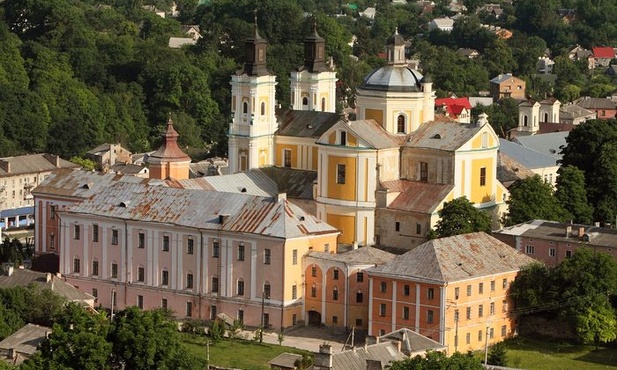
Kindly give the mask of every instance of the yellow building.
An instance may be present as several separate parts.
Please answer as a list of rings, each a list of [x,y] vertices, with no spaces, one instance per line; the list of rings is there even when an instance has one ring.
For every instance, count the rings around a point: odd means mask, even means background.
[[[522,267],[534,263],[533,259],[485,233],[472,233],[429,241],[402,255],[396,257],[389,262],[366,270],[369,278],[369,335],[381,335],[406,327],[447,347],[449,353],[479,350],[513,335],[516,324],[510,312],[514,309],[508,288]]]
[[[388,39],[386,47],[388,59],[386,65],[371,72],[357,89],[356,119],[350,120],[333,112],[336,74],[326,67],[323,53],[325,42],[315,31],[305,41],[305,64],[291,74],[292,109],[275,110],[274,99],[275,78],[265,68],[265,42],[255,30],[255,35],[247,41],[248,59],[243,70],[232,78],[232,104],[234,115],[229,137],[229,160],[231,174],[271,165],[287,169],[317,171],[316,184],[303,183],[306,188],[312,186],[317,217],[341,230],[339,244],[364,246],[377,245],[411,248],[423,242],[438,220],[438,212],[446,201],[465,196],[479,208],[492,211],[497,226],[508,192],[496,178],[499,141],[484,115],[474,124],[435,120],[434,106],[435,96],[430,80],[408,66],[405,57],[405,42],[398,32]],[[254,113],[254,104],[264,116]],[[250,97],[263,96],[257,100]]]

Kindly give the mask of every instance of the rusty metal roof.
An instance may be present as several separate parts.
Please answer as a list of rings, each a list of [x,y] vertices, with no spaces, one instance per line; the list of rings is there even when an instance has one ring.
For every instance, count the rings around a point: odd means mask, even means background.
[[[402,180],[394,180],[382,182],[382,186],[390,191],[401,193],[386,207],[389,209],[399,210],[408,212],[433,213],[439,205],[446,197],[454,187],[454,185],[448,184],[436,184],[421,182]]]
[[[397,278],[427,280],[443,284],[508,272],[517,271],[522,267],[537,261],[489,235],[483,232],[478,232],[431,240],[402,255],[396,257],[389,263],[368,269],[367,273]]]
[[[74,198],[86,198],[96,193],[102,188],[119,181],[123,182],[142,183],[148,183],[152,185],[160,185],[167,186],[166,181],[156,179],[150,180],[139,177],[126,175],[126,176],[113,173],[105,173],[74,169],[57,169],[48,175],[45,180],[32,190],[33,195],[43,195],[58,196]]]
[[[277,111],[276,115],[279,122],[279,129],[276,135],[298,137],[309,137],[318,138],[333,125],[340,120],[340,116],[336,113],[312,111],[303,111],[288,109]]]
[[[458,149],[467,142],[482,129],[482,126],[475,124],[460,123],[452,121],[448,122],[436,121],[431,121],[421,125],[417,131],[411,135],[406,146],[410,147],[434,149],[439,150],[454,151]]]
[[[291,203],[283,196],[278,198],[209,191],[153,186],[137,183],[118,182],[101,189],[95,194],[81,202],[67,207],[65,212],[71,214],[79,213],[118,219],[168,224],[203,229],[256,234],[282,238],[292,238],[315,234],[338,233],[337,229],[317,219]]]
[[[373,264],[380,265],[391,261],[395,256],[394,254],[372,247],[362,247],[343,253],[334,254],[316,251],[311,251],[305,256],[329,261],[340,262],[344,264],[358,265],[365,264]]]

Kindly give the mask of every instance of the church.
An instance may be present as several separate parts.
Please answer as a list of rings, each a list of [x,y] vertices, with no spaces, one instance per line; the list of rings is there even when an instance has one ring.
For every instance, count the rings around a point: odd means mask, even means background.
[[[316,216],[342,231],[339,244],[353,246],[381,245],[409,249],[422,243],[438,220],[438,212],[446,202],[465,195],[478,208],[491,212],[496,228],[505,209],[507,190],[496,178],[499,143],[498,138],[484,115],[472,124],[454,122],[444,117],[435,117],[435,93],[430,79],[408,66],[405,57],[405,41],[397,31],[386,41],[387,63],[367,75],[357,90],[355,119],[351,120],[335,113],[336,99],[335,95],[336,73],[326,63],[325,42],[314,27],[311,35],[306,38],[304,64],[291,73],[291,108],[277,109],[275,101],[276,77],[267,70],[267,41],[261,37],[255,24],[253,36],[246,40],[246,61],[242,69],[231,77],[232,119],[229,131],[229,173],[238,173],[271,166],[316,172],[316,182],[312,184]]]

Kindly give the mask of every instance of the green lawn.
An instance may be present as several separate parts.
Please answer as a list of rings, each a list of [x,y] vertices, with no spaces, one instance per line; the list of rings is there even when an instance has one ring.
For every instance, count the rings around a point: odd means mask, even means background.
[[[526,337],[520,337],[506,341],[508,366],[532,370],[578,370],[617,369],[617,349],[600,348],[597,352],[593,346],[585,346],[572,344],[564,341],[558,341],[553,339]]]
[[[309,355],[310,352],[288,347],[256,342],[248,340],[243,340],[237,339],[233,342],[226,339],[214,344],[210,344],[210,364],[219,366],[250,370],[269,370],[268,361],[280,354],[284,352],[303,354]],[[206,343],[207,337],[183,334],[183,342],[188,347],[189,351],[197,356],[204,365],[206,364]]]

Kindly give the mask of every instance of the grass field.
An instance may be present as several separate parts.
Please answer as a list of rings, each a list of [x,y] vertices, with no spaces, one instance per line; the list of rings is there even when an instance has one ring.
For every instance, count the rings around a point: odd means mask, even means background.
[[[214,344],[209,345],[210,359],[210,364],[219,366],[250,370],[270,370],[268,362],[275,357],[284,352],[303,354],[310,354],[309,352],[290,347],[274,345],[265,343],[258,343],[253,341],[236,339],[234,342],[226,339]],[[183,334],[183,342],[188,347],[189,351],[197,356],[204,365],[206,364],[206,337]]]
[[[520,337],[506,342],[507,352],[508,366],[532,370],[583,370],[617,369],[617,349],[607,348],[601,348],[595,352],[595,347],[591,346],[576,345],[544,338]]]

